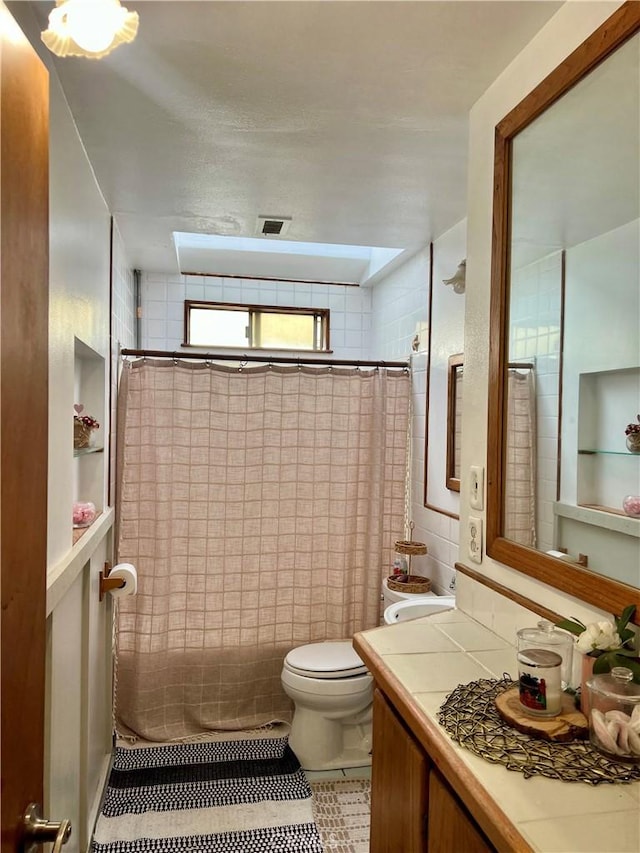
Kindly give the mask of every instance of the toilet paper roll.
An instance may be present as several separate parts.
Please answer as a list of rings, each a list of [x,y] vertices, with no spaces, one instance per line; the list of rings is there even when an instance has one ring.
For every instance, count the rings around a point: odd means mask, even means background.
[[[122,563],[113,567],[109,574],[109,578],[122,578],[125,582],[124,586],[109,591],[113,597],[120,597],[134,595],[137,591],[137,573],[136,569],[132,564]]]

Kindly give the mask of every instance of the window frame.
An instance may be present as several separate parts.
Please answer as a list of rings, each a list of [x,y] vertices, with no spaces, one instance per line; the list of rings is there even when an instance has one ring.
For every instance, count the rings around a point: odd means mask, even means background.
[[[326,353],[331,353],[330,342],[330,308],[320,308],[220,302],[201,300],[184,300],[184,338],[182,346],[186,348],[204,349],[208,346],[228,350],[274,351]],[[192,308],[203,310],[217,310],[240,311],[248,314],[249,332],[247,344],[242,346],[224,346],[213,343],[209,344],[193,344],[189,342],[190,336],[190,316]],[[278,347],[265,347],[253,345],[252,336],[255,325],[255,317],[261,314],[275,314],[289,314],[299,316],[312,316],[314,320],[314,346],[310,348]]]

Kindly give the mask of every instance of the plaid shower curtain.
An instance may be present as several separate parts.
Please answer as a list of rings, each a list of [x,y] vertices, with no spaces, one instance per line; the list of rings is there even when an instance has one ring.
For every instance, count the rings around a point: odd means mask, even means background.
[[[206,731],[244,729],[291,718],[291,704],[279,685],[283,658],[291,648],[308,642],[346,638],[379,622],[381,580],[391,563],[395,538],[402,534],[410,384],[407,370],[264,366],[242,368],[199,362],[145,359],[124,365],[119,398],[117,559],[137,565],[139,584],[136,597],[117,599],[117,730],[155,741],[176,740]]]

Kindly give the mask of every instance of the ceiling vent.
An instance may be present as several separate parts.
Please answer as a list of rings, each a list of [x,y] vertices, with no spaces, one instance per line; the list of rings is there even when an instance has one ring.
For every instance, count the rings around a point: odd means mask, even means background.
[[[257,220],[257,224],[256,233],[269,237],[284,236],[287,232],[291,223],[291,217],[275,217],[259,216]]]

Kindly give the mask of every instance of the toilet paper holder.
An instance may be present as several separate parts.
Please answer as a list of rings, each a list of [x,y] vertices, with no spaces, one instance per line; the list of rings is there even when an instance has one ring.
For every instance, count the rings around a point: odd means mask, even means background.
[[[105,561],[104,569],[99,571],[99,601],[101,602],[108,592],[115,589],[121,588],[125,586],[125,582],[121,577],[111,578],[110,579],[109,574],[112,568],[111,563]]]

